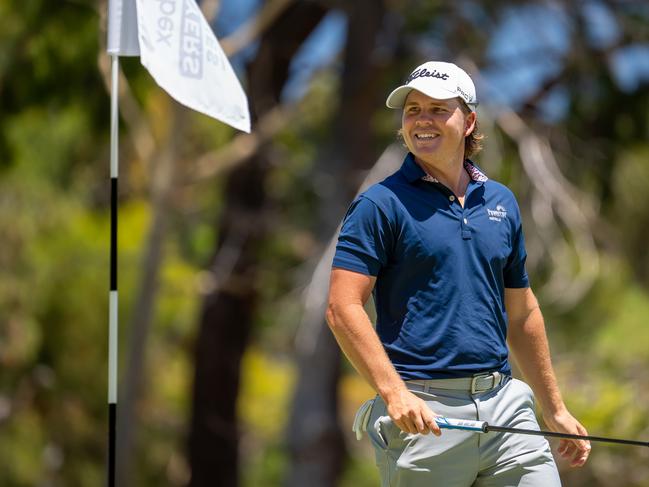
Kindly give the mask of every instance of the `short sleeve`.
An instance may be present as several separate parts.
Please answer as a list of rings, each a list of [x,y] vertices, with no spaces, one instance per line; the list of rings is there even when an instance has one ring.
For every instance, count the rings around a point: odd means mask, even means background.
[[[339,236],[333,263],[333,267],[341,268],[361,273],[366,275],[377,276],[381,268],[387,265],[393,241],[390,223],[386,215],[369,199],[361,195],[351,205],[343,221]]]
[[[506,288],[524,288],[529,287],[529,279],[525,265],[527,256],[520,212],[516,203],[514,217],[512,223],[512,250],[505,267],[504,272],[504,284]]]

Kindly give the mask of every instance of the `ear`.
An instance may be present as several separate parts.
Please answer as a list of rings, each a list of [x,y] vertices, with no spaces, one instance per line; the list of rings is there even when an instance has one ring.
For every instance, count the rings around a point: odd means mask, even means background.
[[[465,137],[469,136],[473,131],[474,131],[477,119],[477,114],[473,111],[467,115],[465,119]]]

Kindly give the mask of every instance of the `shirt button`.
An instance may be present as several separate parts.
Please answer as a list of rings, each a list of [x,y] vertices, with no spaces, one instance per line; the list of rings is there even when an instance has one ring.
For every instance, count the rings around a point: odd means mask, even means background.
[[[464,218],[463,220],[464,224],[468,224],[468,222],[467,218]]]
[[[452,203],[455,199],[455,196],[454,195],[451,195],[450,194],[449,199]]]

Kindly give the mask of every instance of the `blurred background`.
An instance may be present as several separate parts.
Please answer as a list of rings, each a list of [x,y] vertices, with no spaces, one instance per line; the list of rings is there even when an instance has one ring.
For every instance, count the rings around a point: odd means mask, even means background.
[[[511,186],[522,205],[532,283],[544,310],[557,374],[569,407],[592,434],[649,440],[649,251],[649,3],[636,1],[310,0],[205,0],[200,3],[249,96],[254,128],[249,136],[179,105],[157,86],[135,58],[122,58],[119,237],[120,355],[118,463],[120,487],[193,486],[377,486],[378,478],[368,440],[357,442],[350,432],[354,412],[373,393],[341,356],[323,320],[333,239],[346,208],[360,187],[398,168],[405,151],[396,138],[400,114],[384,108],[385,96],[419,64],[430,59],[454,61],[473,75],[481,102],[477,113],[487,143],[476,161],[490,177]],[[104,484],[107,440],[107,368],[109,237],[109,59],[106,53],[106,0],[0,0],[0,486],[95,486]],[[649,450],[595,443],[588,466],[574,471],[559,463],[565,486],[649,486]]]

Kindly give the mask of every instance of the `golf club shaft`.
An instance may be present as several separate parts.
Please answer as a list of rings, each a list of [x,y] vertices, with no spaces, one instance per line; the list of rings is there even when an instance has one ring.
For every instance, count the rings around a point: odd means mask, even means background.
[[[586,435],[580,435],[547,431],[532,430],[526,429],[513,428],[498,426],[492,426],[488,424],[486,426],[486,432],[494,431],[495,432],[507,432],[511,433],[531,435],[560,438],[565,439],[572,439],[604,442],[649,447],[649,442],[624,439],[603,437]]]
[[[580,435],[547,431],[505,427],[489,425],[486,421],[479,421],[438,417],[435,420],[440,428],[470,431],[482,433],[493,432],[504,432],[517,434],[521,434],[569,439],[604,442],[649,447],[649,442],[633,440],[584,435]]]

